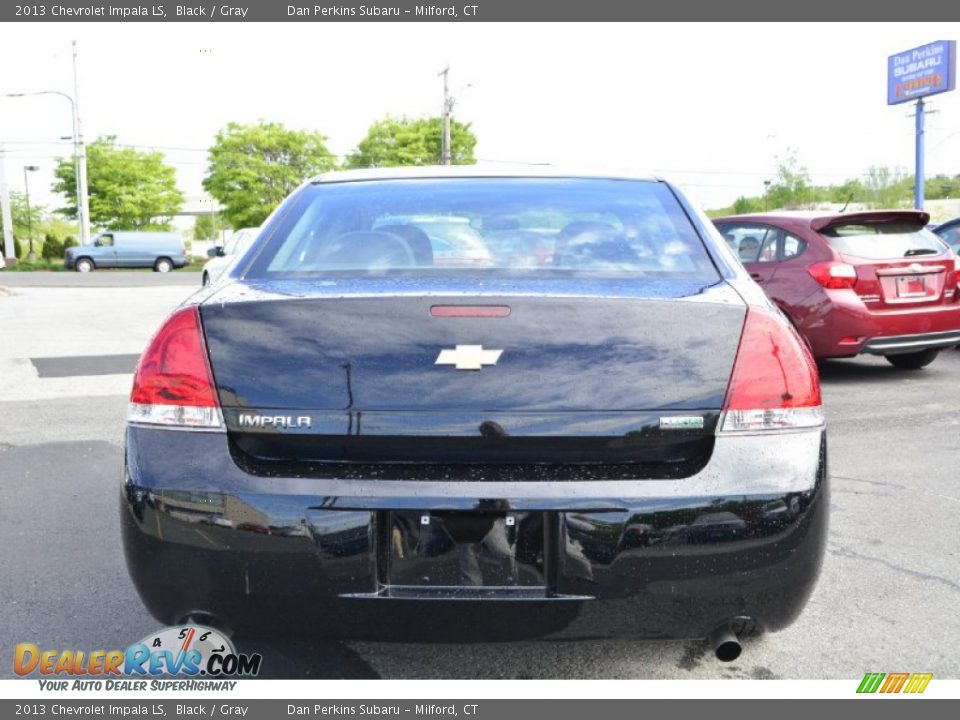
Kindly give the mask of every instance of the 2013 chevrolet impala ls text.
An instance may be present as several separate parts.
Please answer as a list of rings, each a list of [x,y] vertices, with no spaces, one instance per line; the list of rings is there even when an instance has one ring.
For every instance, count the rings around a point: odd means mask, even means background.
[[[243,632],[284,631],[353,638],[432,641],[619,636],[666,638],[711,637],[720,659],[735,658],[743,635],[785,627],[797,617],[815,585],[824,548],[827,517],[826,438],[816,366],[802,339],[743,269],[712,224],[673,187],[661,180],[458,167],[358,171],[323,175],[305,184],[284,201],[222,282],[202,290],[166,320],[139,361],[129,410],[121,523],[128,568],[146,607],[163,623],[197,619]]]

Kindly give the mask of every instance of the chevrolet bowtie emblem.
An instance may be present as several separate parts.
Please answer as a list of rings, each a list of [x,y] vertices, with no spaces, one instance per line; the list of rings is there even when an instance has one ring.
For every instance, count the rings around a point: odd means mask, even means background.
[[[454,365],[457,370],[481,370],[483,365],[495,365],[504,350],[484,350],[483,345],[457,345],[453,350],[447,349],[441,350],[435,362],[438,365]]]

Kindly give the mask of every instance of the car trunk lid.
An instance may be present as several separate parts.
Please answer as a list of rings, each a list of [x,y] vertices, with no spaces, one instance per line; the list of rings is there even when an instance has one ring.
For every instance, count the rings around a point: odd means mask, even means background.
[[[466,465],[492,466],[607,465],[601,474],[636,473],[636,465],[656,466],[655,475],[689,474],[706,462],[739,342],[746,308],[732,289],[722,284],[687,295],[681,287],[644,296],[544,296],[512,294],[444,295],[440,294],[344,296],[305,282],[293,296],[261,287],[246,294],[227,290],[202,306],[203,324],[223,413],[237,455],[254,471],[272,472],[263,463],[308,463],[299,472],[382,475],[386,464],[394,478],[426,464],[440,477]]]

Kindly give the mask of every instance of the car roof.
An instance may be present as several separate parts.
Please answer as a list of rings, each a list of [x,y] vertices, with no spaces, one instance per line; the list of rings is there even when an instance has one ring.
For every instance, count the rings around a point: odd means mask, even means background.
[[[314,177],[309,182],[316,184],[378,180],[405,179],[478,178],[569,178],[661,181],[662,178],[649,174],[622,173],[618,172],[563,168],[553,165],[502,163],[478,163],[471,165],[430,166],[414,166],[379,168],[369,168],[327,172]]]

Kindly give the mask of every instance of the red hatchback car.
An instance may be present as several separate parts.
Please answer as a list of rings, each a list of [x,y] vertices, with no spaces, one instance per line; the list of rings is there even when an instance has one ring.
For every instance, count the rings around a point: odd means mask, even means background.
[[[928,213],[910,210],[826,214],[814,212],[785,212],[717,218],[713,221],[748,271],[800,331],[817,359],[854,356],[863,353],[882,355],[895,367],[914,370],[930,364],[942,349],[960,344],[960,296],[957,257],[941,239],[924,228],[929,221]]]

